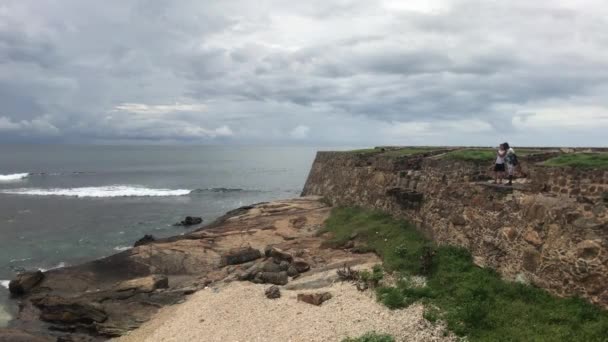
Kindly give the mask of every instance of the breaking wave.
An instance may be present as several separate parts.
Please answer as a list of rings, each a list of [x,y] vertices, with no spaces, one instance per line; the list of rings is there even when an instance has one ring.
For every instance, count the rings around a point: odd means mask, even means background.
[[[190,194],[191,190],[181,189],[174,190],[170,189],[158,189],[132,186],[112,185],[113,186],[89,187],[67,188],[53,188],[49,189],[33,188],[8,189],[0,191],[0,193],[21,195],[40,196],[63,196],[85,198],[85,197],[96,198],[123,197],[158,197],[181,196]]]
[[[4,182],[17,181],[28,177],[29,175],[29,173],[17,173],[13,174],[8,174],[4,175],[0,174],[0,182]]]
[[[8,289],[9,287],[9,285],[10,281],[8,280],[0,280],[0,286],[4,287]]]

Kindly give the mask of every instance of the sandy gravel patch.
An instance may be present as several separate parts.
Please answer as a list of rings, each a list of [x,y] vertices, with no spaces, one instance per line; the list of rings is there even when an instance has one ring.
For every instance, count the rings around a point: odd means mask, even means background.
[[[422,317],[423,311],[422,305],[413,305],[406,309],[391,311],[376,302],[370,291],[360,292],[351,284],[343,283],[336,283],[322,289],[290,291],[282,289],[282,298],[273,300],[267,299],[264,295],[264,289],[269,286],[242,282],[234,282],[217,287],[204,289],[194,294],[184,303],[163,309],[158,315],[138,329],[123,337],[119,341],[127,342],[142,341],[237,341],[241,342],[248,341],[339,341],[348,336],[355,337],[370,331],[392,334],[400,341],[445,341],[450,339],[443,336],[443,328],[431,324]],[[296,301],[297,293],[327,291],[334,297],[319,307]]]

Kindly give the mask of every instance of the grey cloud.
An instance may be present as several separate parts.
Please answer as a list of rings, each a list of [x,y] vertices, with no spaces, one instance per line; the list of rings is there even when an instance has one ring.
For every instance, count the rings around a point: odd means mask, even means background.
[[[506,129],[524,140],[528,128],[512,125],[516,113],[545,106],[596,106],[608,110],[608,105],[602,96],[608,85],[608,34],[604,29],[608,7],[600,2],[559,8],[550,1],[527,2],[518,0],[503,3],[460,0],[445,0],[446,7],[438,12],[384,8],[381,1],[314,1],[293,3],[287,8],[284,2],[231,0],[216,2],[153,0],[86,2],[76,0],[5,0],[0,14],[0,41],[0,117],[10,121],[11,131],[3,132],[3,141],[18,140],[110,141],[147,140],[202,142],[217,139],[227,142],[287,142],[295,136],[302,141],[337,144],[399,142],[400,137],[374,133],[404,123],[436,132],[454,130],[440,141],[457,143],[465,139],[450,122],[485,122],[494,130],[466,136],[483,142]],[[177,103],[204,105],[206,110],[167,112],[162,118],[112,110],[126,102],[161,107]],[[425,133],[410,141],[431,144],[439,141],[436,134]],[[44,134],[34,127],[55,127],[55,134]],[[598,144],[599,135],[592,131],[589,144]],[[235,134],[217,134],[224,125]],[[580,143],[583,136],[573,136],[568,144]]]

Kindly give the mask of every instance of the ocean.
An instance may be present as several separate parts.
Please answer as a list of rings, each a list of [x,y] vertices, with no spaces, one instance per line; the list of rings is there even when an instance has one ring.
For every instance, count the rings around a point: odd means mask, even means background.
[[[8,298],[7,283],[16,273],[24,270],[41,269],[45,270],[84,262],[112,254],[130,247],[138,239],[146,234],[163,237],[185,233],[188,228],[172,226],[187,216],[198,216],[208,223],[227,211],[247,204],[299,196],[318,147],[238,147],[216,146],[74,146],[0,145],[0,326],[4,324],[16,308]]]

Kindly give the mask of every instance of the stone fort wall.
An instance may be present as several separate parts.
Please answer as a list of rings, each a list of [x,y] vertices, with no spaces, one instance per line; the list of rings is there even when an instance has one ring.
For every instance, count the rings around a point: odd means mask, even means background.
[[[521,178],[513,188],[497,187],[487,182],[492,176],[489,165],[438,158],[440,151],[407,157],[388,157],[381,154],[359,154],[340,152],[318,152],[302,194],[323,196],[333,204],[365,207],[381,210],[414,223],[422,233],[439,244],[456,244],[469,249],[478,265],[495,269],[507,279],[529,282],[560,296],[580,296],[608,308],[608,181],[608,171],[545,167],[535,164],[549,157],[551,153],[521,158]]]

